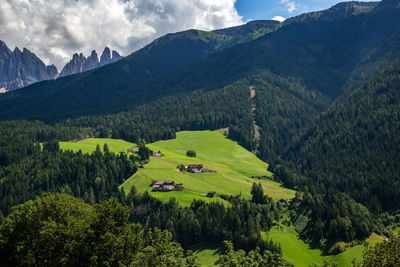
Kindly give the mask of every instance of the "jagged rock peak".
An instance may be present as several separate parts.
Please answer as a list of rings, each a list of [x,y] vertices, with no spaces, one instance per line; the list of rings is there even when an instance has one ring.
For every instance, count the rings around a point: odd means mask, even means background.
[[[101,56],[100,63],[100,65],[104,65],[110,63],[111,63],[111,53],[109,48],[107,47],[106,46]]]
[[[39,81],[52,79],[56,78],[58,73],[57,69],[54,65],[50,66],[46,66],[37,56],[26,48],[24,48],[22,52],[17,46],[12,52],[3,41],[0,41],[0,87],[8,91],[17,89]]]
[[[74,53],[72,58],[70,62],[66,64],[62,71],[61,70],[60,77],[61,77],[74,74],[77,73],[79,73],[83,71],[84,65],[86,61],[86,57],[81,53],[80,54],[76,53]]]
[[[9,54],[13,53],[11,51],[4,42],[0,40],[0,57],[2,56],[1,54],[5,53]]]
[[[94,49],[91,53],[91,54],[87,59],[83,67],[83,71],[87,71],[98,67],[99,65],[99,59],[96,51]]]
[[[4,42],[0,40],[0,49],[8,49],[9,50],[7,46]]]
[[[115,62],[123,58],[117,51],[113,50],[112,53],[112,62]]]
[[[65,66],[60,74],[60,77],[88,71],[102,66],[116,61],[123,57],[116,51],[112,51],[112,58],[111,55],[111,50],[106,46],[99,60],[98,53],[94,50],[92,51],[90,56],[87,59],[82,53],[78,54],[76,52],[73,56],[71,61]]]
[[[20,54],[22,54],[22,51],[17,47],[16,46],[13,52],[15,55]]]

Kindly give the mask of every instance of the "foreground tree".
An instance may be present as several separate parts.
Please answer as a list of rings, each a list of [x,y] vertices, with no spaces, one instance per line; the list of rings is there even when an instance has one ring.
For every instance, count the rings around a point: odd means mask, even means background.
[[[250,266],[259,267],[257,266],[275,267],[292,266],[284,262],[281,258],[279,254],[275,254],[267,250],[266,249],[262,255],[259,253],[259,249],[253,250],[246,254],[246,252],[242,250],[234,251],[232,242],[224,241],[225,250],[224,254],[220,255],[219,262],[220,266],[231,267],[246,266]]]
[[[29,201],[24,204],[14,207],[11,213],[5,220],[0,228],[0,265],[5,266],[42,266],[46,265],[53,266],[59,265],[63,266],[70,265],[89,264],[89,254],[87,241],[90,228],[90,224],[93,219],[93,211],[90,206],[80,200],[76,199],[71,196],[62,194],[58,195],[45,194],[43,198],[39,198],[34,201]]]
[[[398,236],[393,236],[386,240],[382,242],[377,244],[375,247],[369,248],[363,253],[363,258],[361,263],[355,263],[354,266],[359,267],[363,266],[364,267],[387,266],[391,267],[400,266],[400,235],[396,235]]]
[[[156,229],[150,231],[144,236],[141,225],[128,223],[129,209],[121,205],[115,198],[92,206],[71,196],[63,194],[53,194],[45,193],[43,196],[15,207],[0,227],[0,266],[160,266],[160,262],[168,266],[197,266],[197,261],[193,255],[185,259],[182,247],[178,243],[172,242],[172,237],[169,232]]]

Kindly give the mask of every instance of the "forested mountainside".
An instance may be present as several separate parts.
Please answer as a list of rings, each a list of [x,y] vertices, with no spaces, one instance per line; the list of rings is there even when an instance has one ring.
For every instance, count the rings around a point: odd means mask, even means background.
[[[27,116],[33,118],[37,112],[48,120],[92,114],[102,114],[129,109],[140,102],[142,96],[146,91],[143,86],[154,79],[164,74],[171,72],[197,60],[203,59],[216,52],[243,42],[248,42],[274,30],[279,23],[275,21],[256,21],[242,26],[210,32],[192,30],[166,35],[154,41],[149,45],[114,64],[108,65],[98,69],[80,74],[61,78],[54,81],[48,81],[33,85],[20,91],[10,93],[5,95],[2,102],[6,110],[11,112],[3,118],[21,118],[21,114],[16,110],[23,106],[31,110],[31,115]],[[151,99],[157,98],[160,92],[152,92]],[[51,107],[42,106],[47,101],[51,101]],[[59,109],[55,114],[54,109]],[[67,100],[69,104],[65,105]]]
[[[170,71],[183,66],[184,62],[189,63],[185,55],[195,55],[204,50],[187,43],[191,38],[176,39],[183,42],[182,47],[178,45],[169,45],[179,53],[175,56],[169,51],[158,57],[157,48],[151,49],[155,53],[145,55],[140,51],[115,64],[88,73],[83,76],[73,76],[53,82],[41,83],[18,92],[1,96],[0,104],[5,112],[1,116],[8,119],[25,118],[33,118],[51,121],[88,114],[103,114],[131,109],[133,105],[144,104],[162,96],[200,89],[216,89],[260,70],[267,70],[286,79],[299,81],[310,92],[321,95],[326,104],[320,108],[326,108],[330,101],[340,95],[349,74],[359,68],[362,58],[390,38],[398,29],[400,23],[398,17],[399,10],[390,6],[387,1],[368,12],[362,13],[331,21],[320,20],[310,21],[306,20],[284,26],[252,42],[237,46],[209,56],[206,60],[195,63],[178,71],[152,79],[168,70],[161,70],[166,64]],[[156,69],[152,70],[141,58],[154,59]],[[383,55],[374,55],[379,58]],[[173,60],[168,60],[172,56]]]
[[[378,212],[398,210],[400,201],[400,167],[398,163],[400,159],[400,123],[400,61],[397,61],[366,82],[362,86],[338,99],[330,108],[304,129],[302,134],[283,158],[292,163],[292,167],[305,176],[309,177],[321,188],[335,188],[348,194],[374,211]]]

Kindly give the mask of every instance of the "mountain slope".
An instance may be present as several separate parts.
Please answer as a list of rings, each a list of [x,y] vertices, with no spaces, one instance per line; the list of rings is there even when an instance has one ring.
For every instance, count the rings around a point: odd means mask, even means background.
[[[392,210],[400,208],[400,164],[400,60],[385,69],[379,74],[357,89],[340,99],[307,128],[305,132],[289,151],[285,157],[299,172],[308,176],[317,184],[322,184],[327,188],[334,188],[344,191],[376,212]]]
[[[167,35],[156,40],[144,48],[117,62],[89,72],[66,77],[53,81],[40,83],[6,95],[0,100],[2,107],[10,112],[2,117],[8,119],[25,116],[43,116],[45,111],[53,120],[59,116],[63,118],[73,116],[97,113],[107,113],[107,111],[119,111],[126,108],[127,103],[131,104],[138,101],[127,100],[131,94],[135,100],[143,90],[143,85],[161,75],[173,71],[199,59],[203,59],[209,55],[238,43],[245,42],[275,29],[278,22],[274,21],[261,21],[230,29],[221,30],[217,32],[206,32],[194,30]],[[31,110],[23,116],[18,110],[23,105],[25,110]],[[121,107],[119,102],[125,102],[125,106]],[[47,112],[56,111],[52,115]]]
[[[213,54],[184,68],[162,75],[167,69],[166,59],[175,52],[183,55],[169,65],[171,69],[189,61],[190,57],[179,62],[186,55],[196,55],[188,44],[192,44],[202,53],[210,50],[199,48],[202,43],[206,48],[219,40],[213,32],[209,33],[190,31],[165,36],[138,52],[116,63],[85,74],[69,76],[57,82],[35,85],[18,94],[8,94],[0,98],[0,105],[5,111],[0,115],[2,119],[25,118],[52,121],[90,114],[104,114],[128,110],[132,111],[115,115],[85,118],[66,122],[76,126],[80,123],[96,128],[105,128],[108,133],[134,141],[140,136],[148,141],[171,137],[180,129],[211,129],[232,125],[231,136],[247,148],[253,150],[259,145],[259,157],[272,162],[290,146],[303,128],[345,91],[381,69],[399,56],[397,36],[400,25],[400,11],[390,0],[379,3],[362,4],[370,7],[364,12],[350,12],[346,15],[329,16],[328,20],[322,15],[316,18],[313,13],[303,15],[299,22],[288,24],[253,41],[235,46]],[[251,132],[254,123],[250,120],[250,104],[247,100],[250,86],[255,86],[256,92],[254,115],[261,135],[257,141]],[[241,36],[241,27],[223,31],[232,31],[231,36]],[[229,94],[228,90],[245,98],[238,100]],[[235,100],[239,109],[236,113],[232,112]],[[181,117],[189,111],[197,116]],[[330,14],[339,8],[335,7],[324,12]],[[348,8],[351,4],[338,4]],[[145,65],[153,61],[158,64]],[[156,61],[164,54],[163,60]]]
[[[93,71],[67,77],[56,81],[37,84],[17,92],[0,96],[0,107],[4,110],[0,115],[2,119],[18,118],[46,120],[68,126],[91,127],[95,136],[121,138],[132,141],[144,140],[148,142],[174,138],[177,131],[229,128],[229,136],[251,151],[258,151],[260,158],[277,165],[282,157],[295,172],[295,180],[285,171],[273,171],[289,186],[311,186],[323,192],[327,186],[345,192],[375,211],[396,209],[399,202],[397,191],[399,178],[398,159],[398,130],[397,81],[398,63],[392,65],[400,56],[400,7],[397,1],[386,0],[379,3],[362,4],[362,13],[357,2],[341,4],[316,16],[312,13],[303,15],[299,19],[285,25],[272,25],[271,31],[255,40],[229,47],[228,38],[236,38],[238,44],[251,35],[259,35],[252,30],[241,33],[242,28],[225,29],[223,37],[215,32],[190,31],[168,35],[154,42],[145,48],[118,62]],[[254,124],[259,127],[260,136],[254,135]],[[396,91],[384,91],[387,84]],[[250,87],[256,92],[250,101]],[[385,67],[389,68],[371,79]]]
[[[276,22],[272,27],[274,31],[250,42],[226,49],[216,54],[212,54],[221,44],[219,35],[214,32],[206,33],[193,30],[186,32],[169,35],[155,41],[150,45],[115,64],[69,79],[61,79],[55,82],[42,83],[17,93],[0,97],[0,104],[7,112],[1,115],[2,119],[21,118],[32,118],[52,121],[69,117],[91,114],[103,114],[131,109],[133,105],[148,103],[157,97],[200,88],[218,88],[260,69],[267,70],[282,77],[299,81],[307,90],[321,95],[324,105],[317,108],[324,109],[334,99],[342,93],[349,74],[357,67],[360,59],[394,33],[400,26],[400,11],[389,1],[383,1],[373,9],[339,18],[335,20],[314,19],[310,21],[306,19],[282,27],[276,30]],[[170,72],[210,54],[205,60],[191,65],[173,73]],[[47,92],[36,97],[39,90]]]

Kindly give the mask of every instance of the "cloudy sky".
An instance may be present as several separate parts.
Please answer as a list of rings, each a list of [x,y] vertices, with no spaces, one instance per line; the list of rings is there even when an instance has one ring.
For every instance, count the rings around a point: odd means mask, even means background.
[[[0,40],[5,42],[13,50],[15,46],[28,48],[48,64],[55,64],[60,70],[75,52],[82,52],[88,56],[93,48],[100,54],[106,45],[126,56],[164,34],[193,28],[208,30],[238,25],[254,19],[282,19],[306,12],[324,9],[341,1],[337,0],[0,0]]]

